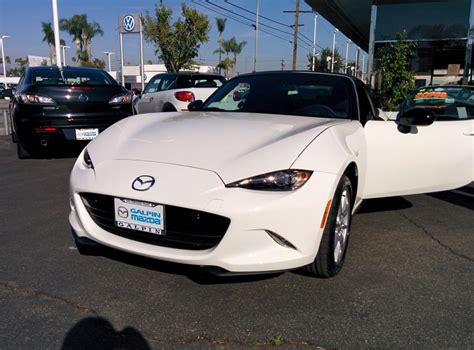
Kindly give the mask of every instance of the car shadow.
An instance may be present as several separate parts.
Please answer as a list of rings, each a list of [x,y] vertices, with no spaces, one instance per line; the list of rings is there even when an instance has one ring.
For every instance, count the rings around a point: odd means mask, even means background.
[[[451,204],[462,207],[468,209],[472,211],[474,210],[474,197],[473,199],[474,191],[474,187],[470,185],[451,191],[442,192],[438,192],[427,194],[427,196],[450,203]]]
[[[94,255],[99,255],[118,262],[164,273],[185,276],[189,279],[198,284],[203,285],[232,284],[253,282],[275,278],[284,272],[247,275],[237,275],[233,274],[223,275],[219,275],[209,272],[212,270],[199,266],[174,263],[145,257],[129,253],[103,246],[99,247]]]
[[[85,145],[79,146],[67,146],[51,148],[40,149],[37,151],[31,154],[31,159],[56,159],[77,158],[80,154]]]
[[[357,214],[366,214],[371,213],[388,211],[406,209],[413,207],[412,203],[403,197],[398,196],[396,197],[381,198],[371,199],[365,200],[362,204]]]
[[[101,317],[88,317],[77,322],[66,334],[61,349],[68,350],[97,349],[126,349],[147,350],[152,349],[143,335],[133,327],[127,327],[120,331],[116,331],[110,321]]]

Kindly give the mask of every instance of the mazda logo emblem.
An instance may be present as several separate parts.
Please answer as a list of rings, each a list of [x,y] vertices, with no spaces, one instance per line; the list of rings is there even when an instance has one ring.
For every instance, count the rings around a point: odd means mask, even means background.
[[[131,15],[127,15],[123,18],[122,23],[122,25],[125,30],[128,31],[133,31],[135,27],[135,18]]]
[[[88,101],[88,97],[86,95],[82,94],[78,96],[79,101],[82,102],[86,102]]]
[[[155,178],[151,176],[147,175],[143,175],[138,177],[132,182],[132,188],[137,191],[146,191],[150,189],[155,183]]]

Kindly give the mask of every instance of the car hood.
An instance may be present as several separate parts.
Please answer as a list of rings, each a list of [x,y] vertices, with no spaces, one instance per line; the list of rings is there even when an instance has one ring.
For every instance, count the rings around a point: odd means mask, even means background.
[[[130,117],[114,125],[97,138],[87,147],[94,163],[112,159],[123,160],[135,160],[173,164],[209,170],[218,174],[225,184],[267,172],[289,168],[310,142],[326,129],[336,124],[350,122],[346,120],[265,114],[218,112],[189,112],[187,113],[154,113]]]

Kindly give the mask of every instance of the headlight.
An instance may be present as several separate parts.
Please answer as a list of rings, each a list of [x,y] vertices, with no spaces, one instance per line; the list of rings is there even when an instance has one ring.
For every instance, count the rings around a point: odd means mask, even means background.
[[[26,104],[53,104],[55,103],[53,99],[48,97],[38,95],[22,94],[20,96],[22,102]]]
[[[290,191],[298,189],[306,183],[312,174],[312,171],[302,170],[296,170],[291,169],[287,170],[283,170],[264,174],[234,182],[226,185],[226,187],[237,187],[255,190],[274,191]]]
[[[126,104],[131,103],[132,99],[132,98],[131,94],[126,93],[128,94],[119,95],[112,98],[109,102],[109,104]]]
[[[91,158],[87,149],[85,149],[83,156],[83,161],[86,167],[92,169],[94,168]]]

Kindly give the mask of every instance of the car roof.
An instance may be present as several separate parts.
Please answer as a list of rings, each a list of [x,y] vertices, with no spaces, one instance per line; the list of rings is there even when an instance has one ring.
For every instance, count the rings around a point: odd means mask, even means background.
[[[263,71],[241,74],[231,79],[239,77],[253,76],[264,75],[279,75],[300,74],[323,75],[325,75],[337,77],[341,77],[350,79],[354,81],[363,82],[358,78],[348,74],[329,72],[323,72],[304,70],[292,70],[294,71],[286,70],[279,70],[275,71]]]
[[[223,79],[223,76],[217,73],[207,73],[188,71],[182,71],[178,72],[169,72],[157,73],[161,75],[167,74],[168,75],[172,75],[181,76],[179,75],[188,76],[194,76],[213,77],[222,77]]]
[[[94,67],[88,67],[70,66],[63,66],[61,69],[64,71],[71,70],[78,71],[76,70],[89,71],[93,70],[96,71],[98,70],[102,71],[101,69]],[[34,71],[47,70],[58,70],[60,69],[56,66],[36,66],[32,67],[29,67],[26,69]]]

